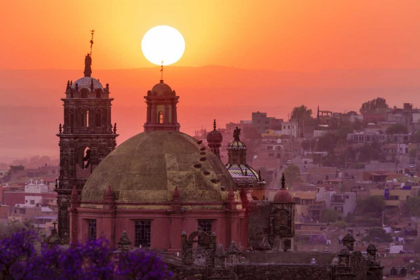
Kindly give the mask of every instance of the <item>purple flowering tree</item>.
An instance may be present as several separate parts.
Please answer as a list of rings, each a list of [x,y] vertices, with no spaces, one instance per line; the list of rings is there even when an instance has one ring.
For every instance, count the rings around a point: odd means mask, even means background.
[[[171,278],[172,273],[168,271],[166,266],[156,254],[140,250],[136,250],[126,253],[120,254],[119,261],[115,262],[113,256],[113,252],[107,240],[101,239],[89,241],[84,244],[72,244],[67,250],[57,246],[51,247],[43,246],[39,254],[36,254],[33,244],[36,239],[36,235],[32,232],[23,230],[7,238],[0,241],[0,271],[2,271],[4,278],[9,280],[16,279],[49,280],[47,279],[62,280],[82,280],[99,279],[103,280],[136,279],[158,280]]]

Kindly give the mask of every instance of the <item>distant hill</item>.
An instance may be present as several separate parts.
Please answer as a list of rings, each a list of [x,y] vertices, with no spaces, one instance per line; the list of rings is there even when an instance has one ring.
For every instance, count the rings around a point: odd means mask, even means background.
[[[179,112],[179,119],[182,131],[191,134],[200,127],[210,128],[215,117],[219,126],[224,126],[226,122],[250,119],[252,111],[265,111],[271,116],[286,118],[294,106],[305,104],[315,111],[318,104],[323,110],[342,111],[359,110],[362,103],[379,96],[387,99],[388,104],[401,107],[404,102],[413,103],[416,107],[420,102],[420,70],[328,70],[316,73],[294,73],[263,70],[247,70],[217,66],[195,67],[169,67],[164,70],[164,80],[180,95]],[[67,80],[76,80],[83,75],[83,70],[0,70],[0,162],[16,158],[29,157],[33,155],[46,155],[58,158],[58,149],[57,140],[58,124],[63,122],[62,102]],[[112,97],[114,98],[112,120],[118,123],[119,143],[135,134],[143,131],[145,112],[144,96],[160,78],[159,68],[124,69],[118,70],[94,70],[93,76],[100,79],[103,84],[109,83]]]

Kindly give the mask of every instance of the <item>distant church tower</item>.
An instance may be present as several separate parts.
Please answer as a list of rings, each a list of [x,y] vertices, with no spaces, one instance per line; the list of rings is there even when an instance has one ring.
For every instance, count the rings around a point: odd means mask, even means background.
[[[92,61],[91,53],[86,55],[85,62],[84,77],[74,82],[68,81],[65,93],[66,97],[61,100],[64,102],[64,126],[60,124],[58,132],[60,152],[60,170],[59,183],[56,189],[58,196],[57,202],[58,206],[58,232],[63,241],[66,242],[69,236],[69,217],[70,195],[74,186],[76,186],[79,194],[89,176],[93,170],[100,162],[104,158],[116,147],[116,124],[112,127],[111,116],[111,103],[114,99],[109,97],[110,91],[107,83],[105,89],[98,80],[91,77],[92,71],[91,67]],[[92,47],[93,41],[90,42]]]

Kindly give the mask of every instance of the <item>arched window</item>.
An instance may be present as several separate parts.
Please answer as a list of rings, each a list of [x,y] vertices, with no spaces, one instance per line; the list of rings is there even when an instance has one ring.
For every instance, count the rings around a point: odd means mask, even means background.
[[[162,111],[160,111],[158,115],[158,122],[159,124],[163,124],[164,120],[164,115]]]
[[[89,110],[87,110],[86,113],[86,120],[85,124],[86,122],[86,127],[89,127],[89,119],[90,121],[89,114]]]

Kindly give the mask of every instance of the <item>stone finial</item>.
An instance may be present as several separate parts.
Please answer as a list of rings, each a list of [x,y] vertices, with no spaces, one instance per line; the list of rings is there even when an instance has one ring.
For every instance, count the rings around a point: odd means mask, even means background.
[[[114,123],[113,133],[116,134],[117,134],[117,125],[118,124]]]
[[[235,241],[231,241],[231,243],[228,249],[228,254],[239,254],[240,252],[239,248],[236,245]]]
[[[76,185],[74,185],[71,193],[71,197],[73,198],[74,197],[78,197],[78,194]]]
[[[285,184],[285,177],[283,172],[281,180],[281,189],[286,189]]]
[[[353,251],[354,249],[354,244],[355,240],[353,236],[351,234],[347,234],[343,239],[342,241],[344,246],[348,248],[349,251]]]
[[[214,128],[213,130],[216,131],[216,119],[214,119],[213,129]]]
[[[271,250],[271,246],[268,241],[266,236],[264,236],[261,241],[258,245],[258,249],[263,250]]]
[[[350,258],[350,252],[348,248],[346,247],[344,247],[340,252],[338,255],[338,265],[341,266],[349,266]]]
[[[112,203],[114,200],[114,194],[111,187],[112,186],[108,186],[106,192],[104,196],[104,202]]]
[[[131,246],[131,242],[125,230],[124,229],[118,243],[118,247],[119,251],[123,252],[127,252],[129,251]]]
[[[59,134],[62,134],[62,125],[60,122],[59,127]]]
[[[369,266],[379,266],[380,264],[377,260],[377,248],[372,244],[370,244],[367,248],[367,254],[368,262]]]
[[[176,201],[174,200],[178,201],[180,196],[179,191],[177,186],[176,186],[173,193],[173,201]]]

